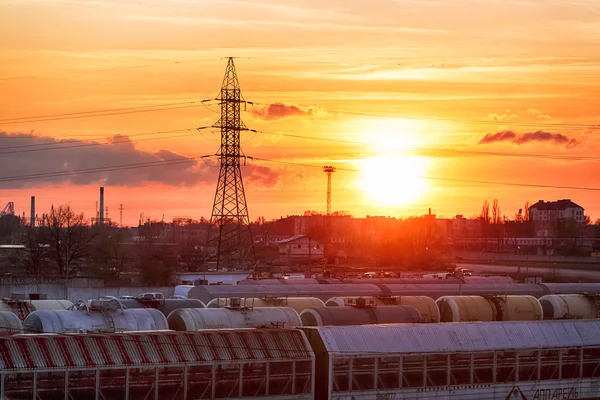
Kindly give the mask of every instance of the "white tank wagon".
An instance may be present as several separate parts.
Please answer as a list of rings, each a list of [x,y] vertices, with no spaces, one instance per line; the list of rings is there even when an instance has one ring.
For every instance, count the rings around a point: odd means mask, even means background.
[[[4,336],[7,335],[12,335],[16,334],[21,333],[22,329],[22,322],[19,317],[15,314],[9,311],[0,311],[0,335]]]
[[[0,301],[0,311],[6,311],[14,313],[23,321],[31,312],[41,310],[63,310],[68,309],[73,306],[73,303],[67,300],[17,300],[5,298]]]
[[[547,295],[540,298],[539,301],[542,307],[545,320],[560,319],[595,319],[600,317],[599,306],[593,296],[573,294],[567,294],[563,295]]]
[[[299,298],[252,298],[240,299],[242,306],[249,308],[280,307],[290,307],[299,313],[310,307],[325,307],[325,303],[321,300],[317,298],[305,297]],[[208,308],[212,308],[229,307],[231,304],[231,298],[212,299],[206,306]]]
[[[156,331],[168,329],[168,324],[164,315],[156,309],[127,309],[114,300],[106,301],[97,300],[88,305],[88,302],[77,302],[70,310],[47,310],[35,311],[28,316],[23,323],[23,332],[28,333],[58,333],[81,332],[115,332],[138,331]]]
[[[239,308],[214,308],[192,309],[179,309],[172,312],[167,318],[169,329],[177,331],[194,331],[211,329],[249,328],[266,327],[297,327],[302,325],[299,315],[295,310],[289,307],[281,307],[245,308],[241,307]]]
[[[443,296],[436,301],[439,309],[441,322],[504,321],[534,321],[543,319],[543,312],[542,307],[538,300],[532,296]]]
[[[339,326],[362,325],[405,323],[418,323],[422,320],[421,316],[415,308],[411,306],[379,306],[375,307],[361,306],[350,306],[348,307],[332,307],[310,308],[303,311],[300,315],[303,326]]]

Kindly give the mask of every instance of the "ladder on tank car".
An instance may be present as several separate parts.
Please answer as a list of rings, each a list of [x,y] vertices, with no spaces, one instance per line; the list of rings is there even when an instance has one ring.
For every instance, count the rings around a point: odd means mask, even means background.
[[[22,322],[31,312],[29,305],[26,301],[21,300],[5,299],[2,299],[2,302],[8,305],[19,318]]]
[[[116,332],[116,328],[113,317],[110,311],[110,310],[105,309],[101,311],[104,317],[105,317],[108,329],[107,328],[108,332],[114,333]]]

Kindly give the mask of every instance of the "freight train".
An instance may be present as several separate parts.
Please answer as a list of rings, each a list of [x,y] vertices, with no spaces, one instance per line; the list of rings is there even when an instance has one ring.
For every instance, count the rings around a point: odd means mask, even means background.
[[[236,297],[243,298],[277,298],[310,297],[317,298],[325,302],[333,297],[343,296],[387,298],[397,296],[426,296],[435,299],[445,296],[503,295],[526,295],[539,298],[545,295],[578,294],[586,293],[592,295],[600,295],[600,283],[547,283],[543,284],[523,283],[476,283],[462,284],[448,283],[440,284],[372,283],[362,283],[360,284],[324,284],[276,285],[194,286],[188,290],[187,297],[191,299],[197,299],[206,304],[215,299]]]
[[[367,297],[334,297],[327,301],[326,306],[319,300],[308,298],[288,298],[296,307],[271,307],[271,301],[258,302],[259,299],[220,299],[209,308],[188,308],[174,309],[166,318],[163,312],[153,308],[128,308],[115,298],[76,303],[71,310],[42,310],[31,313],[21,325],[16,315],[3,311],[0,316],[0,331],[5,335],[23,332],[32,333],[107,332],[172,330],[181,331],[192,331],[205,329],[273,327],[284,327],[402,323],[523,321],[567,319],[600,319],[600,297],[593,295],[544,295],[539,300],[531,296],[442,296],[437,301],[425,296],[408,296],[383,298]],[[219,304],[226,306],[218,308],[214,307]],[[251,304],[259,304],[254,308]]]
[[[104,334],[53,334],[0,337],[0,398],[5,399],[179,399],[239,399],[243,398],[315,400],[450,399],[484,400],[527,399],[600,399],[600,320],[565,320],[560,321],[449,323],[311,327],[294,328],[202,330],[194,332],[139,332]]]

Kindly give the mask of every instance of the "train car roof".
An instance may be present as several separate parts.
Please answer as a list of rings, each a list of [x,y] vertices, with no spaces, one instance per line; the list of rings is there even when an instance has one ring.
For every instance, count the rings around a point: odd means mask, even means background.
[[[463,285],[453,284],[378,284],[382,291],[383,295],[389,296],[418,295],[437,297],[444,295],[530,295],[538,297],[548,294],[544,287],[535,284],[513,283],[496,283],[492,284],[482,283],[461,284]]]
[[[315,284],[306,284],[296,285],[288,284],[286,285],[247,285],[225,286],[213,285],[215,286],[197,286],[191,289],[188,294],[188,298],[198,299],[206,303],[213,299],[218,298],[238,297],[243,298],[278,297],[317,297],[324,301],[328,300],[329,298],[342,295],[347,296],[374,296],[378,297],[382,294],[382,290],[375,285],[369,284],[331,284],[327,285]]]
[[[173,332],[169,331],[98,334],[19,335],[14,337],[0,338],[0,344],[6,351],[0,353],[0,370],[15,372],[30,372],[37,369],[71,370],[81,368],[96,368],[120,366],[127,367],[138,367],[181,364],[195,365],[219,362],[233,363],[239,361],[259,362],[264,361],[284,361],[314,359],[314,354],[304,334],[297,329],[238,329],[234,330],[204,330],[196,332]]]
[[[383,356],[395,353],[442,353],[529,349],[571,347],[600,346],[600,320],[570,320],[566,321],[545,321],[474,323],[403,324],[378,325],[302,327],[312,343],[317,334],[329,353],[341,356],[364,355]]]

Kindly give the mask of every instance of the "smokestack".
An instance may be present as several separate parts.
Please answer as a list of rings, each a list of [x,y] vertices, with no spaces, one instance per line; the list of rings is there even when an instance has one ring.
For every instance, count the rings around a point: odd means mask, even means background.
[[[30,220],[30,227],[33,228],[35,227],[35,196],[31,196],[31,201]]]
[[[100,187],[100,195],[99,214],[99,225],[104,225],[104,187]]]

